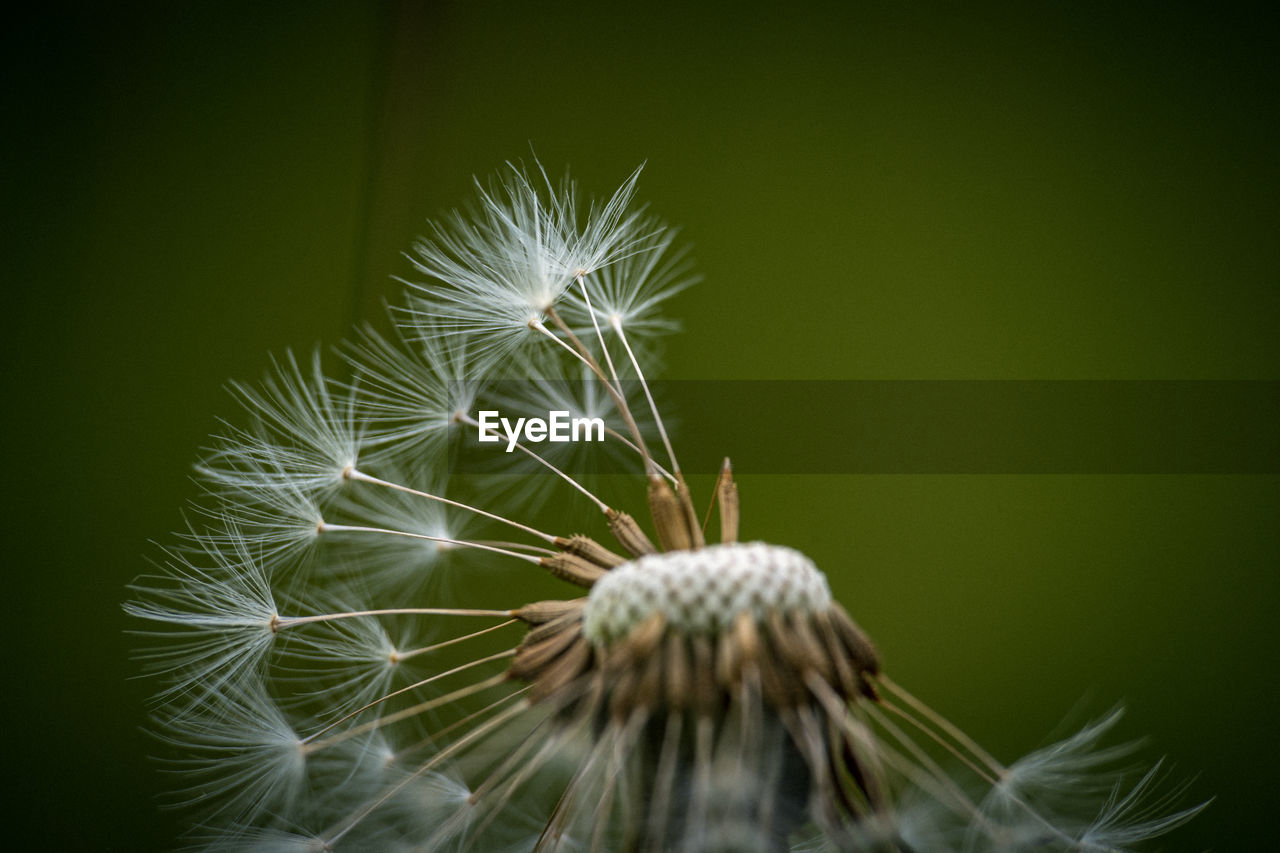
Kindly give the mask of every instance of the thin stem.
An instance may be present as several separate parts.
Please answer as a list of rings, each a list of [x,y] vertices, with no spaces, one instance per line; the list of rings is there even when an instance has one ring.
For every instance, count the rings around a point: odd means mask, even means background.
[[[475,616],[486,617],[514,617],[517,611],[509,610],[493,610],[434,608],[389,608],[313,615],[301,617],[276,617],[270,622],[273,632],[305,624],[369,616],[401,615]]]
[[[986,831],[991,831],[987,817],[935,763],[899,729],[895,726],[872,704],[865,708],[869,715],[914,755],[921,766],[930,772],[934,778],[944,786],[971,815],[975,823],[982,826]],[[1023,808],[1030,817],[1059,839],[1068,840],[1068,836],[1048,819],[1042,815],[1027,801],[1013,792],[1005,790],[1005,796]]]
[[[966,795],[959,791],[945,774],[928,760],[917,763],[869,731],[865,722],[853,717],[844,701],[817,675],[805,680],[811,691],[826,708],[830,718],[851,737],[866,744],[874,757],[893,767],[906,778],[933,794],[942,802],[953,801],[947,804],[969,819],[986,827],[986,821],[982,814]],[[898,740],[917,755],[921,750],[898,732]],[[869,703],[862,706],[866,712],[884,723],[883,714],[877,716]],[[891,733],[893,728],[885,726]]]
[[[530,552],[548,556],[558,553],[556,550],[528,544],[498,540],[468,540],[476,544],[500,547]]]
[[[583,795],[584,781],[590,779],[606,750],[617,736],[617,726],[610,725],[605,727],[600,736],[593,741],[589,752],[566,786],[543,831],[544,837],[549,831],[555,837],[562,837],[566,830],[566,825],[577,804],[577,799]],[[599,793],[593,790],[585,793],[593,804],[600,802],[594,797]]]
[[[620,400],[627,410],[624,415],[636,436],[642,458],[646,463],[647,470],[651,473],[649,466],[654,464],[650,455],[643,442],[626,403],[625,397],[622,393],[622,385],[614,364],[608,347],[605,342],[593,308],[585,282],[584,275],[580,273],[577,277],[577,281],[598,342],[612,378],[613,386],[618,392],[615,399],[615,403]],[[552,318],[559,323],[562,327],[567,328],[557,315]]]
[[[642,706],[631,713],[612,740],[603,781],[603,790],[599,795],[599,802],[592,834],[591,849],[592,853],[601,853],[605,848],[605,835],[611,821],[614,800],[622,767],[634,748],[638,731],[642,729],[649,717],[648,711]]]
[[[348,479],[359,481],[394,489],[409,494],[435,501],[483,516],[516,528],[549,542],[555,542],[557,537],[535,529],[523,524],[476,507],[371,476],[352,467],[345,473]]]
[[[547,760],[564,746],[564,739],[560,734],[554,733],[541,743],[532,735],[545,724],[545,719],[523,738],[519,746],[502,761],[471,794],[471,803],[484,802],[487,814],[474,830],[474,835],[481,836],[492,822],[504,814],[504,809],[519,787],[533,775],[546,767]],[[538,752],[528,760],[524,760],[533,747],[539,747]]]
[[[605,432],[623,444],[630,449],[643,457],[643,451],[638,447],[629,439],[611,427],[605,425]],[[674,485],[677,481],[676,477],[665,468],[654,461],[650,459],[658,473],[659,473]]]
[[[532,689],[533,685],[529,684],[503,696],[499,699],[434,732],[416,743],[398,750],[394,756],[396,760],[402,760],[425,747],[431,746],[457,729],[464,728],[503,704],[519,698]]]
[[[593,502],[603,512],[607,513],[611,510],[604,502],[567,474],[539,455],[518,442],[513,442],[513,446],[517,448],[559,476]],[[462,414],[457,417],[462,422],[480,429],[485,429],[479,423],[469,415]]]
[[[989,784],[997,784],[997,778],[953,743],[937,732],[927,727],[924,722],[916,718],[908,711],[882,698],[879,705],[906,721],[953,756]]]
[[[333,524],[322,522],[318,526],[318,530],[322,533],[330,532],[371,533],[400,536],[408,538],[437,542],[461,547],[476,548],[500,554],[535,563],[540,563],[539,558],[509,550],[473,541],[448,538],[375,527]]]
[[[863,784],[855,786],[853,791],[848,793],[869,811],[877,811],[885,805],[885,792],[888,787],[883,765],[886,758],[876,740],[862,721],[857,719],[850,713],[844,699],[838,697],[825,680],[814,672],[810,671],[804,677],[806,684],[824,707],[830,719],[835,721],[845,745],[853,755],[856,763],[863,773]]]
[[[881,683],[965,747],[995,774],[996,780],[975,769],[972,763],[965,761],[981,777],[996,786],[1007,777],[1007,770],[961,730],[887,677],[882,675],[877,677]],[[1057,837],[1064,838],[1063,832],[1022,797],[1007,789],[1003,794],[1019,805],[1034,819]],[[944,742],[939,735],[924,728],[919,721],[888,703],[881,703],[888,709],[903,716],[955,755],[958,751]]]
[[[969,750],[972,755],[977,758],[999,777],[1003,777],[1007,769],[960,729],[940,714],[930,708],[923,702],[915,697],[887,676],[882,674],[877,677],[877,681]]]
[[[433,699],[425,701],[393,713],[381,716],[309,745],[308,749],[313,751],[325,748],[384,726],[472,696],[510,681],[504,672]],[[523,691],[505,695],[501,701],[505,701]],[[399,756],[416,747],[410,747],[400,751]]]
[[[722,465],[717,475],[717,478],[714,484],[708,506],[702,522],[701,528],[705,534],[707,528],[709,524],[710,517],[715,507],[725,475],[726,471],[725,465]],[[726,458],[726,465],[728,460]]]
[[[575,278],[582,292],[583,298],[597,338],[599,343],[611,376],[617,388],[621,390],[621,384],[610,353],[602,335],[585,283],[584,275],[580,274]]]
[[[599,379],[609,385],[609,380],[593,357],[584,350],[576,349],[554,334],[540,321],[531,321],[529,325],[534,330],[540,332],[562,347],[574,357],[595,373]]]
[[[641,451],[645,464],[646,474],[654,474],[654,464],[646,444],[621,390],[620,382],[617,388],[604,374],[598,363],[553,307],[548,309],[547,314],[559,329],[564,332],[580,353],[584,360],[604,383],[607,390],[614,402],[615,407],[626,423]]]
[[[352,711],[304,739],[303,743],[309,746],[309,751],[318,750],[350,736],[350,732],[343,732],[333,738],[314,744],[310,743],[316,738],[364,711],[398,696],[449,676],[489,662],[514,656],[517,649],[511,649],[466,663],[388,693]],[[380,718],[377,722],[384,724],[390,718]]]
[[[437,643],[398,654],[395,660],[401,662],[422,654],[428,653],[471,639],[493,632],[517,623],[519,619],[511,619],[490,627],[468,634]]]
[[[333,846],[370,814],[408,785],[474,741],[487,735],[513,717],[526,710],[530,702],[524,699],[488,721],[447,747],[387,791],[381,796],[352,815],[347,821],[345,827],[326,840],[326,845]]]
[[[867,703],[863,707],[865,713],[874,720],[879,727],[890,734],[912,759],[946,790],[965,811],[977,818],[981,818],[981,812],[969,797],[930,756],[898,727],[873,703]]]
[[[675,478],[653,460],[649,453],[624,397],[621,393],[621,386],[609,352],[592,312],[592,321],[612,377],[606,376],[598,362],[572,330],[564,322],[552,307],[546,312],[556,326],[568,336],[573,346],[556,336],[541,323],[530,323],[530,327],[541,332],[567,351],[591,371],[604,385],[620,414],[637,440],[634,442],[625,438],[615,430],[606,426],[605,430],[641,456],[647,472],[657,471],[675,483]],[[583,280],[580,275],[578,281],[583,286],[584,297],[590,307]]]
[[[673,473],[680,474],[680,468],[676,459],[673,448],[652,394],[638,362],[625,334],[621,320],[615,314],[610,321],[611,325],[616,332],[626,351],[638,378],[656,423],[662,442],[669,455]]]

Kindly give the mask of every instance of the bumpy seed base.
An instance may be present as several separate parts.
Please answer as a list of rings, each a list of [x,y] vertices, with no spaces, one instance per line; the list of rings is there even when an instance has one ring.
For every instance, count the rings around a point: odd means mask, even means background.
[[[615,567],[594,583],[583,616],[583,633],[590,642],[607,645],[625,636],[656,612],[661,612],[668,627],[689,634],[715,634],[728,630],[739,613],[746,612],[760,623],[770,611],[814,613],[827,610],[832,600],[826,579],[811,560],[794,549],[758,542],[712,546],[692,551],[678,551],[644,556]]]

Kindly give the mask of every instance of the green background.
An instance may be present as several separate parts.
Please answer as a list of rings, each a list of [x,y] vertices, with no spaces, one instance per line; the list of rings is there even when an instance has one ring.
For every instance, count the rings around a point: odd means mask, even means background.
[[[167,782],[146,758],[145,682],[135,681],[119,600],[194,493],[188,467],[219,416],[233,410],[222,383],[261,375],[268,353],[336,342],[356,318],[377,316],[424,221],[467,198],[470,181],[534,150],[554,174],[568,164],[585,186],[606,193],[642,161],[641,197],[691,239],[704,281],[673,304],[687,331],[668,346],[668,377],[712,379],[1279,379],[1280,277],[1276,33],[1245,6],[1138,4],[947,4],[903,9],[894,4],[656,4],[606,11],[591,3],[112,4],[96,12],[63,10],[10,26],[5,57],[6,330],[4,335],[7,687],[7,839],[37,832],[41,849],[163,849],[178,823],[152,803]],[[836,594],[878,642],[889,672],[1007,760],[1122,700],[1130,708],[1120,736],[1149,736],[1148,759],[1165,753],[1196,798],[1218,797],[1201,819],[1160,846],[1169,851],[1262,849],[1274,835],[1280,481],[1274,476],[757,476],[741,471],[745,534],[802,548],[827,570]],[[740,423],[771,417],[764,398]],[[697,430],[697,411],[680,413],[683,430]],[[840,441],[839,425],[808,441]]]

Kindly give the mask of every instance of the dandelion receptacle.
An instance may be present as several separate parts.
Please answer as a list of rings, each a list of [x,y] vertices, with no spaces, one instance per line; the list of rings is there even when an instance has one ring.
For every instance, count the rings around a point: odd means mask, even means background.
[[[1155,767],[1125,776],[1130,747],[1106,742],[1116,711],[1062,741],[1005,764],[883,672],[874,645],[832,594],[822,568],[787,544],[751,540],[751,508],[726,458],[708,495],[693,495],[648,378],[663,334],[675,330],[666,301],[696,280],[676,233],[633,201],[639,169],[609,197],[587,202],[572,181],[510,164],[416,245],[405,300],[393,309],[390,335],[363,326],[336,350],[338,370],[286,354],[258,385],[232,386],[245,411],[215,438],[196,467],[207,495],[125,605],[144,637],[140,658],[158,684],[153,727],[192,821],[188,844],[205,849],[424,851],[1125,851],[1177,828],[1201,807],[1178,808]],[[616,454],[631,503],[614,505],[573,460],[581,454]],[[480,476],[454,476],[451,449],[468,434],[486,448],[496,467]],[[525,586],[504,581],[507,572],[547,578],[546,597],[509,601]],[[485,572],[482,601],[459,600],[449,577]],[[573,501],[593,509],[595,524],[578,533],[577,518],[547,510]]]

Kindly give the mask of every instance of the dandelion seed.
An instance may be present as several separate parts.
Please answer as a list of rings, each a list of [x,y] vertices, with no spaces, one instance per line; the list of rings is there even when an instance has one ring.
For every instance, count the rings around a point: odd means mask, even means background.
[[[590,276],[592,308],[601,327],[618,324],[642,340],[679,331],[679,322],[661,312],[666,301],[696,283],[700,277],[692,272],[688,246],[677,246],[678,231],[653,221],[643,225],[643,230],[652,234],[652,242],[645,249],[599,269]],[[591,325],[586,304],[578,290],[569,289],[564,313],[583,337],[591,335]]]
[[[356,463],[360,441],[351,402],[338,396],[323,373],[318,352],[312,360],[310,377],[304,374],[290,351],[283,364],[276,362],[260,388],[239,384],[232,386],[252,420],[248,429],[229,426],[197,469],[212,486],[229,490],[236,498],[277,504],[279,492],[295,492],[312,496],[328,494],[342,485],[346,471]]]
[[[204,523],[179,536],[192,547],[210,554],[238,550],[253,554],[253,561],[260,565],[268,576],[277,568],[291,565],[316,545],[325,518],[317,502],[296,489],[282,485],[274,489],[256,489],[252,499],[242,494],[238,500],[219,500],[214,507],[196,506],[196,514]]]
[[[417,247],[415,266],[437,283],[414,285],[394,339],[363,328],[342,350],[355,376],[342,385],[286,356],[259,387],[235,386],[249,425],[228,427],[199,466],[211,500],[154,577],[139,579],[126,610],[147,625],[144,666],[160,680],[156,732],[176,753],[182,802],[198,813],[189,840],[208,849],[564,851],[1124,851],[1175,829],[1203,808],[1178,809],[1181,788],[1159,791],[1159,764],[1127,786],[1117,768],[1134,750],[1105,742],[1119,712],[1006,766],[882,672],[874,645],[836,600],[819,566],[784,544],[739,540],[749,528],[727,459],[713,493],[720,541],[708,541],[646,374],[652,372],[657,337],[674,327],[659,309],[692,280],[674,235],[631,206],[638,170],[607,201],[582,208],[575,186],[510,166],[466,213],[452,214]],[[647,526],[595,494],[555,452],[513,442],[565,494],[584,494],[603,513],[594,533],[565,535],[579,523],[563,515],[548,532],[529,520],[541,498],[491,491],[448,476],[447,454],[458,429],[476,429],[481,399],[592,414],[608,423],[612,447],[649,509]],[[478,604],[440,580],[485,570]],[[564,395],[556,377],[586,377],[587,396]],[[517,394],[493,391],[494,380],[532,376]],[[655,426],[667,460],[653,458],[648,424]],[[543,579],[548,593],[529,602],[521,591]]]
[[[576,185],[566,179],[558,190],[540,170],[543,188],[521,168],[510,164],[507,172],[488,189],[480,188],[480,203],[467,213],[455,212],[444,226],[436,226],[430,238],[417,242],[413,262],[418,271],[436,280],[434,287],[409,282],[414,297],[403,315],[421,337],[439,339],[451,349],[459,334],[468,336],[474,346],[472,367],[479,373],[493,368],[494,363],[536,340],[546,316],[578,275],[590,273],[618,258],[644,250],[648,235],[638,230],[639,213],[627,211],[639,171],[634,172],[605,205],[592,204],[585,223],[579,223]]]
[[[356,385],[350,388],[360,421],[365,427],[365,444],[374,459],[406,467],[412,476],[429,481],[440,477],[448,443],[458,430],[458,415],[473,411],[479,383],[469,376],[470,366],[465,341],[454,338],[452,347],[443,347],[439,333],[424,334],[412,345],[399,334],[396,340],[387,339],[368,326],[360,328],[357,339],[342,351],[356,374]]]
[[[331,530],[325,535],[341,539],[327,568],[339,576],[356,581],[369,590],[395,589],[404,594],[421,589],[437,595],[445,595],[450,574],[476,564],[468,559],[465,549],[450,546],[446,542],[466,539],[474,524],[463,510],[455,510],[442,502],[423,498],[422,494],[442,495],[445,489],[439,485],[422,483],[426,488],[411,492],[358,479],[344,500],[329,513],[328,520],[338,525],[363,525],[398,531],[407,535],[390,537],[344,536]],[[390,472],[396,484],[413,482],[414,478]]]
[[[264,563],[256,558],[231,529],[224,538],[203,540],[204,554],[213,564],[203,567],[193,554],[170,553],[163,575],[141,577],[132,587],[137,597],[124,606],[127,613],[158,627],[138,631],[158,640],[139,654],[149,671],[165,675],[168,683],[160,697],[168,700],[193,695],[198,698],[218,695],[225,686],[254,670],[275,639],[275,626],[278,615],[274,594],[263,570]]]
[[[158,734],[182,750],[183,795],[192,803],[215,802],[213,815],[252,823],[273,813],[282,814],[295,807],[305,787],[307,768],[303,743],[291,727],[280,708],[269,699],[263,687],[253,676],[224,684],[217,693],[206,693],[198,705],[163,719]]]

